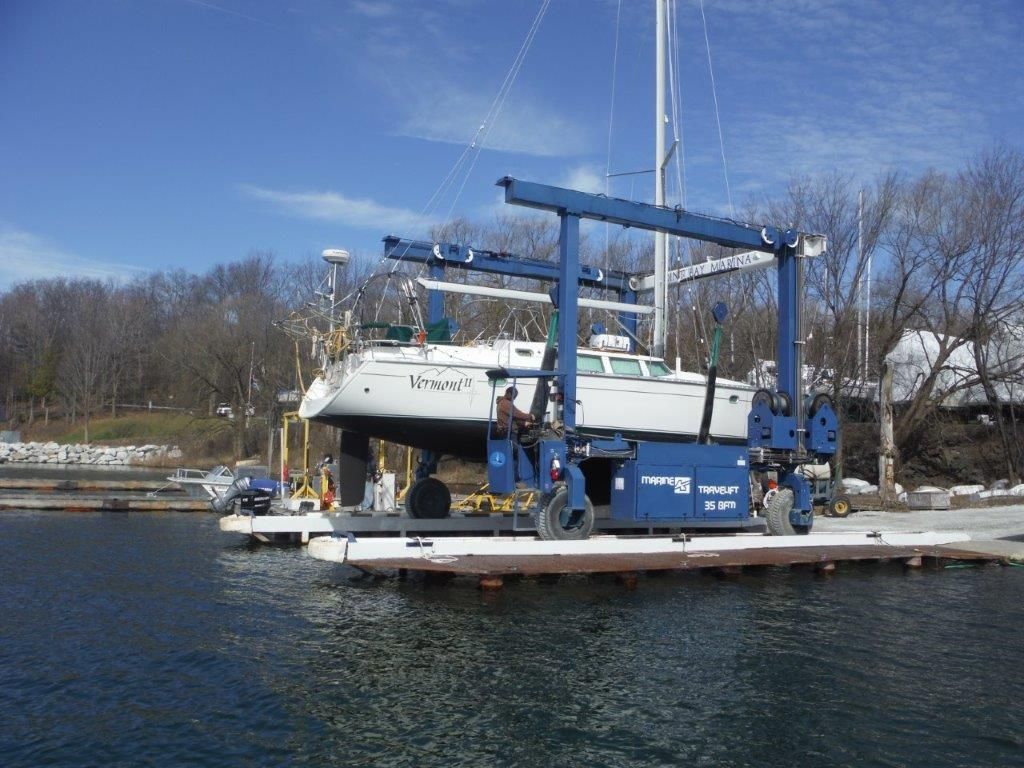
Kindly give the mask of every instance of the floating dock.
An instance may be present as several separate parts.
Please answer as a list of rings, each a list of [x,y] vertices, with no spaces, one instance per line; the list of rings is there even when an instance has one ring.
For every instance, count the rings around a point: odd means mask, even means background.
[[[398,514],[356,514],[315,512],[306,514],[282,514],[260,515],[233,514],[222,517],[219,522],[221,531],[247,535],[266,543],[296,542],[307,543],[316,537],[353,534],[364,537],[399,537],[436,535],[449,537],[466,536],[507,536],[521,533],[532,535],[536,529],[533,516],[526,512],[515,515],[503,513],[479,514],[453,514],[449,517],[436,519],[420,519]],[[626,532],[644,535],[651,535],[671,529],[656,519],[648,521],[620,520],[598,517],[595,522],[596,530],[607,532]],[[752,518],[743,525],[746,530],[763,531],[765,522],[760,518]],[[711,523],[721,530],[737,530],[737,521],[719,521]]]
[[[110,480],[88,479],[45,479],[0,477],[0,510],[55,511],[81,512],[86,511],[148,512],[181,511],[195,512],[210,511],[208,501],[187,497],[181,488],[162,481],[119,479]]]
[[[183,489],[164,481],[138,480],[57,479],[9,478],[11,477],[0,478],[0,491],[16,490],[38,492],[143,492],[177,494],[184,494]]]
[[[48,494],[33,496],[0,496],[0,510],[85,512],[94,511],[138,512],[210,512],[210,504],[206,501],[187,498],[157,499],[145,497],[115,498],[104,498],[96,496],[76,496],[60,494]]]
[[[720,536],[628,537],[599,536],[579,541],[542,541],[532,537],[436,537],[392,538],[318,537],[309,541],[309,554],[316,559],[345,564],[367,572],[408,571],[477,577],[485,590],[501,588],[504,577],[610,573],[634,583],[639,572],[707,570],[735,573],[747,567],[784,566],[810,566],[822,572],[833,572],[839,563],[859,561],[898,561],[913,569],[926,563],[971,562],[1007,562],[1024,560],[1024,544],[1017,542],[972,542],[968,534],[935,532],[909,533],[860,532],[839,534],[827,533],[798,536],[767,536],[749,533]]]

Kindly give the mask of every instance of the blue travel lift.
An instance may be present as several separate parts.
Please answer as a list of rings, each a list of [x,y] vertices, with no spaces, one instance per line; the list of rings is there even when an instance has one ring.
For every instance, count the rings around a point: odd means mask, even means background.
[[[502,438],[489,431],[487,470],[492,493],[513,493],[519,484],[539,488],[543,497],[535,513],[538,534],[544,540],[587,539],[595,524],[583,464],[603,463],[610,472],[610,505],[612,519],[690,529],[729,526],[738,529],[766,526],[774,536],[809,533],[813,519],[811,484],[798,468],[827,462],[836,452],[840,426],[827,394],[805,401],[801,379],[802,356],[800,259],[824,251],[824,237],[773,227],[755,227],[719,218],[507,178],[497,183],[505,188],[505,202],[557,213],[560,220],[557,290],[551,294],[558,312],[557,361],[551,370],[499,369],[488,373],[495,385],[520,378],[543,378],[556,412],[551,424],[528,450],[517,442],[510,431]],[[773,254],[776,260],[778,283],[777,389],[755,392],[748,420],[747,446],[713,445],[708,440],[716,358],[713,354],[702,429],[697,442],[652,442],[589,437],[576,430],[577,284],[580,280],[579,230],[583,218],[717,243],[723,246]],[[750,473],[776,473],[779,489],[765,509],[763,522],[752,516],[750,504]],[[720,304],[714,312],[717,326],[724,320],[726,309]]]
[[[443,281],[449,269],[497,274],[510,277],[533,279],[551,283],[558,281],[560,274],[559,265],[539,259],[503,252],[472,248],[463,244],[418,241],[390,235],[383,239],[385,257],[393,260],[422,264],[428,267],[430,280]],[[580,264],[577,271],[580,286],[614,293],[617,301],[624,304],[637,304],[637,291],[633,286],[633,275],[619,270],[606,269]],[[443,304],[443,292],[436,290],[427,290],[427,323],[431,328],[446,321]],[[419,457],[416,472],[417,481],[436,474],[440,456],[431,451],[423,450]],[[638,320],[636,313],[625,310],[619,313],[618,324],[629,338],[632,350],[635,345]],[[454,327],[450,326],[448,331],[454,335]]]
[[[431,280],[442,281],[449,269],[481,272],[553,282],[559,278],[559,266],[543,260],[449,243],[437,243],[412,240],[390,235],[384,238],[384,256],[389,259],[426,265]],[[369,460],[369,436],[343,430],[340,441],[338,467],[341,504],[346,507],[359,505],[363,497],[363,480],[366,476]],[[577,269],[579,285],[614,293],[618,301],[627,305],[637,303],[637,291],[632,287],[630,274],[616,270],[608,270],[581,264]],[[417,505],[405,505],[412,511],[421,507],[418,517],[433,518],[447,516],[451,498],[446,489],[439,492],[435,483],[433,498],[429,499],[418,492],[414,495],[424,501]],[[434,329],[448,322],[448,334],[453,336],[456,329],[453,322],[444,315],[442,291],[427,289],[427,326]],[[418,483],[437,473],[440,455],[424,449],[420,454],[415,474]],[[619,324],[630,339],[636,339],[637,314],[624,309],[619,315]]]

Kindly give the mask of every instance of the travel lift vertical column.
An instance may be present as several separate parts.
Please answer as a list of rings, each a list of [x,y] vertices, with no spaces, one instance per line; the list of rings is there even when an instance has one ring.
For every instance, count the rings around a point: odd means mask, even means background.
[[[780,484],[792,493],[779,493],[768,524],[773,533],[807,533],[812,519],[809,482],[797,470],[800,465],[825,460],[834,454],[838,435],[838,424],[828,399],[817,398],[808,410],[802,396],[800,349],[803,342],[799,322],[800,281],[797,246],[806,245],[807,256],[823,252],[825,238],[771,228],[758,228],[728,220],[580,192],[505,177],[497,183],[505,188],[506,202],[556,212],[561,220],[559,307],[561,318],[559,333],[559,363],[557,376],[562,394],[566,438],[561,441],[540,441],[538,465],[543,491],[545,452],[560,450],[569,452],[563,464],[568,492],[567,508],[571,511],[584,509],[583,478],[577,465],[582,451],[600,442],[575,439],[572,447],[566,443],[575,425],[576,280],[579,219],[584,218],[669,233],[731,247],[775,253],[779,283],[779,336],[778,361],[779,393],[757,393],[748,422],[748,444],[756,453],[759,469],[772,468],[780,474]],[[670,444],[667,450],[649,450],[653,461],[656,455],[693,458],[695,472],[699,474],[701,452],[691,445]],[[709,458],[715,452],[712,447],[701,447]],[[638,456],[646,444],[637,443]],[[605,446],[614,452],[616,445]],[[571,308],[572,318],[565,314]]]
[[[412,240],[390,235],[383,239],[385,257],[398,261],[423,264],[429,267],[431,280],[442,281],[448,268],[533,279],[550,282],[558,279],[561,267],[548,261],[506,253],[472,248],[464,244]],[[632,284],[633,277],[618,270],[607,270],[593,266],[580,264],[577,269],[579,285],[617,293],[618,302],[636,305],[637,293]],[[431,451],[421,451],[415,477],[422,479],[436,473],[439,456]],[[428,323],[436,323],[444,318],[442,291],[430,289],[428,293]],[[638,314],[631,312],[619,312],[619,323],[630,339],[631,349],[635,348]]]
[[[567,210],[560,213],[558,305],[559,318],[558,335],[558,372],[556,379],[559,395],[564,433],[568,435],[575,431],[577,398],[576,381],[577,368],[576,341],[578,318],[577,293],[580,216]],[[583,510],[585,505],[585,482],[581,471],[576,463],[562,460],[564,479],[568,495],[567,506],[572,510]],[[551,452],[550,448],[545,452],[545,441],[541,441],[541,456]],[[543,465],[537,470],[543,477]]]

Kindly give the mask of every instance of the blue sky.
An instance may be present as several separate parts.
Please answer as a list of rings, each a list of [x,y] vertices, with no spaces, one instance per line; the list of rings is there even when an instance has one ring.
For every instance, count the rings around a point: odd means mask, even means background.
[[[55,275],[119,276],[154,269],[200,270],[265,248],[291,260],[335,246],[376,258],[384,234],[418,237],[450,213],[488,222],[503,208],[494,180],[504,175],[603,192],[606,173],[652,167],[653,61],[652,0],[613,0],[553,0],[469,174],[460,173],[439,202],[428,203],[479,128],[542,5],[542,0],[471,1],[357,0],[0,0],[0,289],[22,280]],[[704,0],[733,202],[780,193],[790,173],[841,171],[867,180],[881,170],[955,169],[981,149],[998,141],[1021,149],[1024,120],[1024,1]],[[687,207],[722,214],[728,207],[699,3],[679,0],[676,10]],[[650,176],[616,179],[612,194],[650,200]],[[614,109],[610,95],[617,37]]]

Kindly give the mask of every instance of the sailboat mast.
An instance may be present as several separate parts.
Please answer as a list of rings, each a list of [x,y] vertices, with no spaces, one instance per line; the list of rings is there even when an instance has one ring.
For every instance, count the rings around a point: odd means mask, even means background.
[[[655,204],[662,207],[665,203],[665,84],[665,72],[667,25],[667,0],[655,0],[656,8],[656,86],[655,129]],[[666,339],[667,269],[667,235],[663,232],[655,232],[654,237],[655,282],[654,293],[654,321],[652,354],[662,358],[665,354]]]

